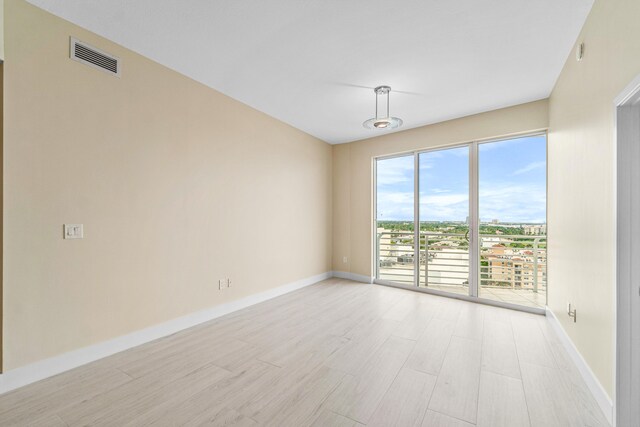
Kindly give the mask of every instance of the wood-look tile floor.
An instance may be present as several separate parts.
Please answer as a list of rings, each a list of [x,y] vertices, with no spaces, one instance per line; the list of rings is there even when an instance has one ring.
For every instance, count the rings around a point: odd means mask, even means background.
[[[0,425],[5,426],[138,426],[151,425],[166,426],[227,425],[250,426],[520,426],[607,426],[607,422],[544,317],[377,285],[366,285],[339,279],[331,279],[93,363],[0,396]]]

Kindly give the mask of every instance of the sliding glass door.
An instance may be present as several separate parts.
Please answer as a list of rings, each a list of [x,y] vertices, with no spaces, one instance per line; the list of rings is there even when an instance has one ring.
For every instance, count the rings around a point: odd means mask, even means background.
[[[546,135],[528,137],[478,144],[479,184],[479,230],[480,264],[479,297],[492,300],[534,307],[544,307],[546,302]]]
[[[389,158],[375,159],[376,183],[375,191],[376,209],[375,250],[376,278],[379,282],[419,287],[429,292],[454,294],[494,301],[498,304],[545,308],[546,302],[546,134],[490,142],[475,142],[452,148],[422,151]]]
[[[469,225],[469,146],[465,146],[449,149],[418,153],[419,167],[419,193],[420,263],[418,286],[435,290],[465,295],[469,294],[470,229]]]
[[[376,182],[376,222],[377,226],[376,243],[378,264],[377,277],[382,280],[398,283],[411,285],[415,284],[416,272],[414,260],[415,256],[414,233],[414,192],[415,188],[414,155],[406,155],[397,157],[378,159],[376,166],[377,177]]]

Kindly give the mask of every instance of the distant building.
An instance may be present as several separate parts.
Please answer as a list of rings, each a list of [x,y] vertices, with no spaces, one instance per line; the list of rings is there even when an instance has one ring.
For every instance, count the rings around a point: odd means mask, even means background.
[[[481,239],[483,249],[484,248],[489,248],[496,244],[500,243],[502,239],[503,238],[497,237],[484,237],[484,235]]]
[[[513,289],[531,289],[535,287],[535,269],[533,259],[525,259],[518,257],[503,257],[492,255],[485,257],[488,265],[483,272],[485,282],[485,286],[510,287]],[[537,276],[537,281],[540,286],[544,286],[546,282],[546,262],[538,262]]]
[[[546,252],[538,252],[537,259],[533,249],[515,248],[502,244],[494,244],[489,248],[483,247],[482,259],[484,264],[481,268],[481,278],[483,286],[494,287],[505,287],[515,289],[533,289],[537,286],[544,287],[546,283]]]
[[[546,235],[546,224],[542,224],[540,225],[528,225],[523,227],[525,235]]]
[[[499,220],[498,219],[494,219],[490,222],[492,222],[492,224],[499,224]]]

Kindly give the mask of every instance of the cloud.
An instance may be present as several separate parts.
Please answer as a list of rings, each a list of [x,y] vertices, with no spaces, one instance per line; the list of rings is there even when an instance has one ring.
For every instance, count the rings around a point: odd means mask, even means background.
[[[469,214],[468,193],[451,193],[429,194],[422,193],[420,200],[420,216],[421,220],[436,221],[465,221]]]
[[[413,205],[414,196],[413,192],[378,191],[377,196],[377,216],[379,220],[412,220],[414,216],[413,213],[414,210]]]
[[[421,204],[433,205],[442,206],[448,206],[458,204],[463,202],[467,202],[468,198],[468,194],[464,193],[458,194],[425,194],[421,195]]]
[[[421,160],[419,166],[420,171],[425,171],[431,169],[433,169],[435,165],[433,161],[429,161]]]
[[[537,223],[546,222],[546,190],[544,186],[527,184],[527,185],[492,184],[488,183],[484,183],[480,189],[480,217],[482,221],[488,221],[494,219],[498,219],[502,222]]]
[[[493,219],[498,219],[502,222],[531,223],[546,223],[546,189],[542,186],[529,184],[525,185],[518,185],[483,183],[480,192],[480,217],[482,221],[489,221]],[[420,202],[420,219],[432,221],[464,221],[469,214],[468,193],[421,193]],[[396,192],[387,190],[379,192],[377,196],[378,208],[378,218],[382,220],[413,220],[413,192]]]
[[[508,177],[523,175],[546,167],[546,161],[532,161],[524,166],[512,172],[517,166],[513,165],[502,174],[501,178],[490,178],[492,182],[485,180],[481,181],[480,196],[480,216],[483,221],[498,219],[503,222],[536,223],[546,222],[546,191],[544,180],[536,179],[534,183],[526,175],[516,179]],[[467,155],[467,148],[420,154],[421,184],[427,180],[431,183],[424,187],[426,191],[420,193],[420,220],[441,221],[464,221],[469,214],[469,207],[467,187],[460,179],[466,175],[466,170],[451,167],[444,154]],[[378,218],[382,220],[393,220],[412,221],[414,214],[413,198],[414,162],[412,155],[377,161],[377,208]],[[502,143],[480,145],[481,152],[498,148]],[[456,160],[456,165],[460,166],[460,160]],[[424,171],[434,167],[434,171]]]
[[[512,173],[512,176],[519,175],[538,169],[541,169],[546,167],[546,161],[540,161],[536,162],[533,162],[517,170]]]
[[[376,170],[377,176],[377,186],[385,186],[403,183],[413,183],[413,174],[414,170],[413,157],[402,157],[378,161]]]
[[[402,204],[409,203],[413,204],[414,196],[413,192],[378,192],[378,203]]]

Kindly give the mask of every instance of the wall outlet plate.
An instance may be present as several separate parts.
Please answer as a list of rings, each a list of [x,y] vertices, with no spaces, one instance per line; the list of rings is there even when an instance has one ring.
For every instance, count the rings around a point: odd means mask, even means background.
[[[64,224],[63,231],[63,235],[64,239],[83,239],[83,224]]]

